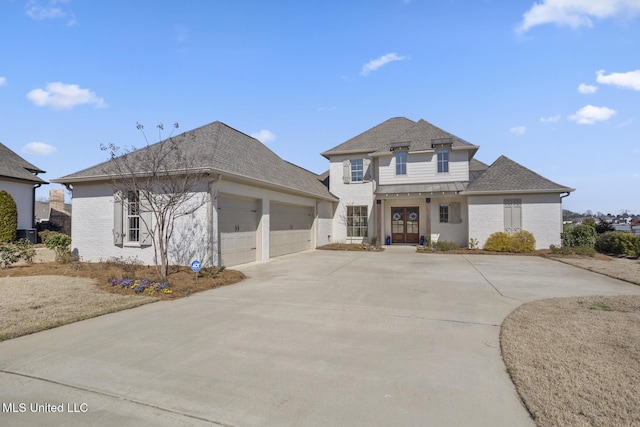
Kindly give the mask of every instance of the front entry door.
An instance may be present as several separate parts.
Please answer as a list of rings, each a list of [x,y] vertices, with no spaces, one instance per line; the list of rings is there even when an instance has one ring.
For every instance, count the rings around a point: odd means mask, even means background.
[[[391,207],[391,214],[392,243],[419,243],[419,207]]]

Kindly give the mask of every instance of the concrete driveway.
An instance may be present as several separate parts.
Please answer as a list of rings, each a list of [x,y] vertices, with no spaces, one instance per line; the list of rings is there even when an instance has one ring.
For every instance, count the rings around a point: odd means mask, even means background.
[[[413,248],[393,248],[383,253],[312,251],[241,268],[250,278],[237,285],[198,294],[181,300],[156,303],[0,343],[0,425],[65,425],[129,426],[150,425],[301,426],[533,426],[515,391],[500,356],[499,335],[501,321],[521,303],[541,298],[599,294],[639,294],[639,287],[538,257],[416,254]]]

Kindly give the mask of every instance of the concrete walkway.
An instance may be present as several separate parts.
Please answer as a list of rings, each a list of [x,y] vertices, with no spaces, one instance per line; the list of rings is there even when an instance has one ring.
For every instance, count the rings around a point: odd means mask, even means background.
[[[382,253],[313,251],[241,268],[250,278],[240,284],[199,294],[181,300],[156,303],[0,343],[0,426],[112,425],[335,426],[533,426],[507,374],[500,355],[499,334],[501,321],[523,302],[550,297],[598,294],[640,294],[639,287],[539,257],[419,254],[412,247],[394,247]]]

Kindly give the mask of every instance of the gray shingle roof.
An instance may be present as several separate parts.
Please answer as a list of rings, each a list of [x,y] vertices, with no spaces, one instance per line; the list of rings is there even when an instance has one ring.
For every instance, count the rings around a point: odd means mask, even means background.
[[[417,122],[403,117],[397,117],[388,120],[321,154],[328,158],[332,155],[352,153],[356,152],[379,153],[389,152],[391,147],[407,147],[409,151],[416,151],[433,150],[433,140],[442,140],[451,141],[453,148],[467,148],[477,152],[478,147],[421,119]]]
[[[381,153],[390,151],[391,146],[396,146],[403,143],[408,144],[408,151],[425,151],[434,149],[433,143],[451,143],[451,147],[456,148],[468,148],[477,151],[478,147],[450,133],[443,130],[424,120],[420,120],[401,134],[395,137],[395,139],[380,146],[376,152]]]
[[[575,189],[558,184],[547,179],[525,167],[502,155],[485,171],[471,183],[467,187],[461,194],[465,195],[481,193],[493,193],[516,192],[530,193],[541,192],[570,192],[575,190]]]
[[[46,172],[28,162],[0,142],[0,177],[4,177],[26,181],[37,183],[48,183],[34,174]]]
[[[402,117],[398,117],[389,119],[378,125],[321,154],[328,159],[331,155],[355,152],[373,152],[390,143],[412,126],[415,125],[415,121]]]
[[[259,141],[221,122],[217,121],[212,123],[176,136],[172,138],[183,155],[192,160],[192,167],[197,168],[211,169],[216,172],[232,174],[236,176],[255,180],[330,200],[337,200],[320,181],[317,175],[282,159]],[[108,161],[83,170],[51,181],[65,183],[106,179],[110,163]],[[156,149],[169,141],[165,140],[135,152],[131,155],[144,155],[146,151]]]

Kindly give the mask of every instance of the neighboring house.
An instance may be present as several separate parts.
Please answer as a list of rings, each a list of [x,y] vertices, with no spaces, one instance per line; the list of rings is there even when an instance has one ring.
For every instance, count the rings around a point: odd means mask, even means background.
[[[204,197],[206,203],[189,216],[178,219],[169,252],[170,263],[186,265],[195,259],[211,265],[233,265],[256,261],[264,261],[277,256],[313,248],[328,243],[332,230],[332,220],[337,200],[322,183],[319,176],[283,160],[257,140],[220,122],[215,122],[172,138],[179,150],[193,159],[193,169],[207,172],[198,195]],[[134,203],[123,204],[118,194],[114,194],[111,177],[106,172],[110,162],[105,163],[53,180],[72,189],[73,218],[72,227],[72,249],[85,261],[105,260],[112,257],[135,257],[147,264],[156,264],[149,234],[140,228],[141,216],[149,215],[142,209],[133,209]],[[140,151],[153,149],[155,144]]]
[[[49,195],[49,201],[44,202],[40,201],[35,201],[35,219],[39,230],[50,229],[62,232],[71,235],[71,204],[64,202],[64,190],[56,189],[51,189]]]
[[[552,244],[559,245],[562,228],[562,199],[575,189],[557,184],[503,156],[489,166],[473,158],[480,148],[423,120],[415,122],[405,118],[392,118],[321,154],[330,161],[330,192],[340,199],[334,218],[333,241],[360,241],[374,236],[395,243],[419,243],[422,237],[450,241],[466,246],[470,239],[477,239],[481,247],[491,234],[498,231],[513,232],[526,229],[535,235],[537,248],[547,248]]]
[[[35,238],[35,232],[33,232],[35,225],[35,190],[42,185],[48,183],[36,175],[46,172],[28,162],[0,142],[0,190],[6,190],[13,198],[17,206],[18,216],[18,237],[24,237]]]

